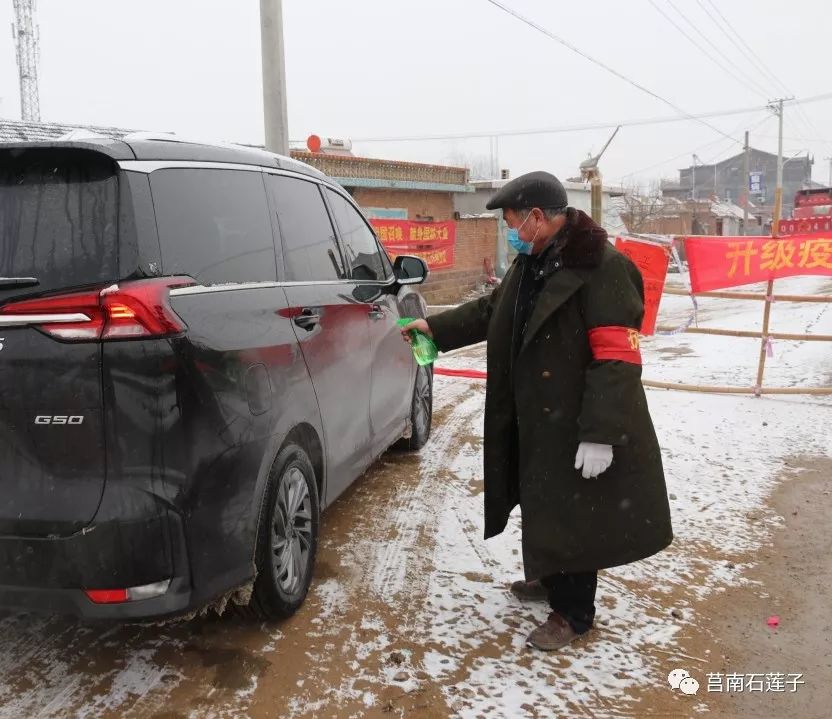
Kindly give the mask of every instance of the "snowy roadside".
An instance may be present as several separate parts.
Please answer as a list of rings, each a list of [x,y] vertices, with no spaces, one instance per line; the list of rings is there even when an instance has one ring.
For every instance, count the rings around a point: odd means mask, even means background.
[[[508,581],[521,576],[519,518],[515,516],[504,536],[482,541],[481,446],[484,382],[436,377],[434,435],[419,455],[388,453],[325,514],[315,581],[306,604],[294,618],[276,626],[254,625],[227,617],[168,627],[102,627],[53,618],[0,615],[0,717],[43,716],[97,717],[104,715],[175,718],[453,716],[569,717],[690,716],[709,709],[708,696],[688,697],[671,692],[665,679],[671,669],[719,671],[720,647],[687,657],[681,647],[706,632],[712,618],[702,607],[728,589],[743,586],[755,597],[765,597],[767,588],[744,578],[783,520],[766,502],[780,481],[790,456],[832,455],[832,398],[716,396],[649,390],[648,398],[663,450],[676,538],[670,549],[646,561],[601,573],[597,627],[590,636],[552,656],[527,650],[524,637],[547,613],[546,604],[522,605],[507,591]],[[753,379],[759,345],[756,340],[680,335],[645,340],[645,378],[746,385]],[[824,343],[775,343],[767,384],[830,383],[832,354]],[[828,305],[775,306],[774,327],[780,331],[832,333],[832,308]],[[762,303],[704,301],[701,322],[723,327],[759,327]],[[485,346],[480,345],[441,357],[441,366],[485,368]],[[684,320],[691,304],[686,297],[666,297],[662,313],[668,323]],[[809,292],[829,285],[815,278],[784,282],[780,291]]]
[[[832,454],[832,438],[825,429],[832,418],[832,401],[813,398],[764,399],[650,391],[647,396],[663,449],[676,538],[671,549],[645,561],[602,573],[599,588],[599,624],[595,636],[552,657],[530,655],[523,642],[526,632],[545,616],[545,608],[520,607],[504,589],[507,582],[522,575],[519,554],[519,517],[502,537],[483,544],[481,540],[481,498],[454,491],[441,518],[424,622],[432,627],[431,640],[443,649],[426,657],[426,667],[453,682],[455,690],[445,690],[450,704],[465,718],[496,712],[516,716],[541,710],[557,715],[617,716],[633,707],[645,686],[668,692],[665,676],[673,668],[697,663],[705,670],[711,657],[686,658],[678,655],[678,637],[699,631],[709,621],[695,610],[704,598],[742,581],[742,559],[766,543],[782,519],[765,507],[788,456]],[[754,340],[684,335],[645,341],[645,377],[670,381],[751,385],[760,345]],[[793,385],[832,378],[832,352],[822,343],[776,343],[766,382]],[[832,332],[832,308],[828,305],[792,305],[774,310],[774,326],[785,332]],[[702,301],[702,314],[716,327],[760,327],[762,302]],[[466,488],[478,482],[480,455],[469,451],[448,459],[456,486]],[[441,365],[485,369],[483,346],[447,358]],[[691,302],[685,297],[666,297],[662,312],[669,322],[686,317]],[[801,279],[782,283],[780,291],[810,293],[830,285],[819,279]],[[701,698],[689,697],[689,712],[708,709]],[[437,379],[438,395],[459,380]],[[496,645],[501,652],[482,651]]]

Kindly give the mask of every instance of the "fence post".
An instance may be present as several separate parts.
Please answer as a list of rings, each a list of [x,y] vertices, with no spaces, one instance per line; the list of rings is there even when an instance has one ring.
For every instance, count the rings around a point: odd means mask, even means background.
[[[771,309],[773,294],[773,280],[769,280],[767,286],[763,318],[762,335],[760,355],[755,390],[755,396],[760,397],[762,393],[765,366],[768,350],[770,346],[769,332]]]

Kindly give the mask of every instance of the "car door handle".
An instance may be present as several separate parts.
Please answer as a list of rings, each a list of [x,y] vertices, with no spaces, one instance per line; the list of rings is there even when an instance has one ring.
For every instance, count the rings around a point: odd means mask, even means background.
[[[321,317],[310,308],[304,308],[300,315],[296,316],[293,321],[297,326],[309,331],[315,328],[320,323]]]
[[[381,306],[377,304],[373,304],[371,308],[369,315],[370,319],[376,321],[383,320],[386,316]]]

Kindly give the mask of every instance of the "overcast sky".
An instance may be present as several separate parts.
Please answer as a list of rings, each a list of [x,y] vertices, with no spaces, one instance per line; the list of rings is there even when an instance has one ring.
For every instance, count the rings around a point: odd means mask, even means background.
[[[290,137],[301,141],[311,133],[355,139],[356,154],[431,162],[468,161],[491,164],[490,139],[371,143],[367,138],[520,131],[675,115],[676,111],[482,0],[284,0]],[[37,0],[41,42],[40,97],[42,120],[161,130],[252,143],[263,142],[259,0]],[[740,40],[722,34],[703,8],[717,16],[708,0],[653,0],[657,5],[724,65],[714,46],[727,56],[738,80],[716,65],[666,20],[649,0],[570,2],[547,0],[501,0],[509,6],[682,109],[694,113],[763,106],[767,99],[786,94],[739,52]],[[830,92],[829,54],[832,8],[827,0],[777,1],[713,0],[733,27],[793,95],[803,98]],[[676,168],[689,165],[694,151],[705,164],[740,152],[742,131],[751,129],[753,146],[776,152],[776,120],[764,110],[706,120],[738,143],[695,121],[623,128],[601,162],[606,182],[619,182],[631,175],[641,178],[674,177]],[[562,177],[574,176],[581,160],[604,144],[611,130],[595,130],[501,138],[495,163],[516,173],[545,168]],[[827,182],[832,151],[832,99],[786,111],[786,154],[808,150],[815,156],[814,179]],[[0,89],[0,117],[19,119],[17,67],[11,33],[12,1],[1,0],[0,9]],[[676,8],[707,38],[697,35]]]

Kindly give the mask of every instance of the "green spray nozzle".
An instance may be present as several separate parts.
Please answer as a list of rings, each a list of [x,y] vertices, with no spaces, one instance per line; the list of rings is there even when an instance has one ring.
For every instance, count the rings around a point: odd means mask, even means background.
[[[431,365],[436,359],[438,355],[438,351],[433,341],[426,334],[414,329],[410,330],[411,340],[411,347],[415,360],[421,366]],[[402,318],[397,320],[397,324],[401,329],[415,321],[415,318]]]

